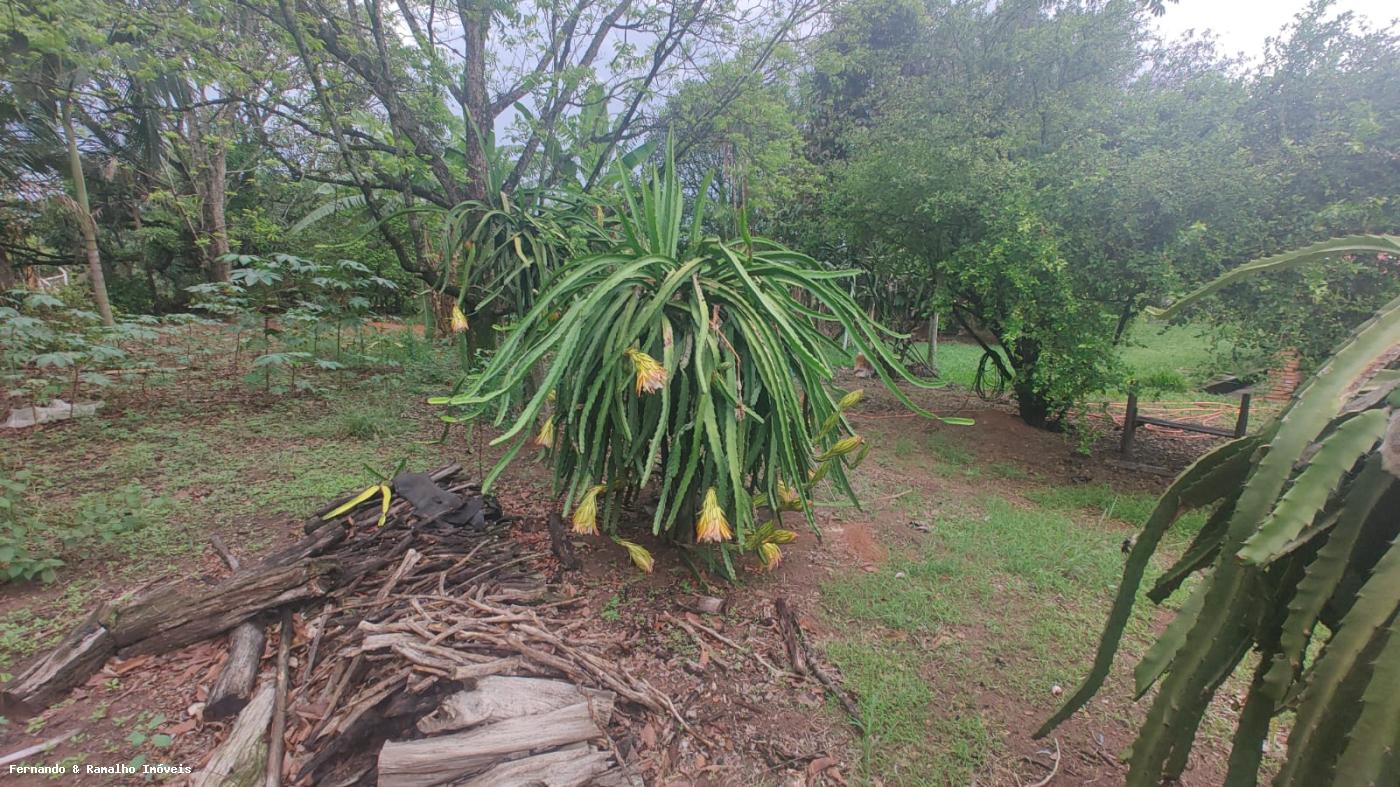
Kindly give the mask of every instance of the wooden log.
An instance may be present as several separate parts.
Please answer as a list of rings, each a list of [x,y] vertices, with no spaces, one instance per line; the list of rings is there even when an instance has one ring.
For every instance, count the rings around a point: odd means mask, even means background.
[[[612,702],[606,698],[597,698],[544,713],[510,719],[464,732],[418,740],[386,742],[380,752],[378,763],[378,784],[382,787],[425,787],[451,781],[480,772],[516,754],[537,749],[549,749],[602,737],[601,723],[605,725],[611,714]]]
[[[218,720],[236,715],[248,704],[255,686],[265,641],[265,631],[262,625],[250,621],[239,624],[229,635],[229,653],[207,698],[203,718],[207,720]],[[211,545],[235,575],[241,570],[241,563],[217,533],[210,536]]]
[[[349,759],[383,741],[387,732],[390,737],[407,734],[413,729],[412,721],[433,709],[438,703],[439,693],[431,691],[421,695],[399,691],[370,711],[361,715],[343,731],[316,744],[310,758],[298,768],[292,783],[302,783],[311,776],[309,784],[320,784],[339,763]]]
[[[252,622],[245,622],[234,628],[229,637],[229,655],[207,697],[204,715],[205,720],[216,720],[231,717],[237,714],[248,704],[256,684],[259,665],[262,657],[266,639],[264,625]]]
[[[102,622],[111,632],[122,657],[164,653],[214,636],[229,630],[261,611],[324,595],[343,579],[337,563],[328,559],[312,559],[288,566],[269,567],[241,572],[210,588],[198,589],[162,587],[132,598],[114,602]]]
[[[581,751],[570,748],[527,757],[498,764],[480,775],[460,783],[461,787],[581,787],[609,769],[610,753],[603,751]]]
[[[268,567],[290,565],[309,558],[322,555],[346,539],[350,529],[342,519],[336,521],[319,523],[315,528],[309,529],[306,537],[295,543],[266,557],[257,564],[262,567]]]
[[[290,680],[289,659],[292,641],[295,635],[293,627],[293,616],[290,607],[283,607],[279,632],[279,642],[274,700],[269,741],[269,750],[266,768],[266,787],[281,787],[286,729],[286,709]]]
[[[193,777],[190,787],[253,787],[262,783],[265,778],[268,749],[266,735],[274,704],[275,689],[271,682],[266,682],[239,715],[228,738],[215,753],[207,766]]]
[[[110,631],[100,621],[107,611],[105,605],[98,607],[55,648],[32,661],[9,682],[0,694],[0,714],[13,719],[25,719],[40,712],[75,686],[80,685],[99,670],[109,657],[115,654],[117,644]]]
[[[481,678],[474,689],[456,692],[446,698],[436,711],[418,721],[417,728],[426,735],[458,730],[484,723],[493,723],[513,718],[543,713],[583,702],[587,699],[584,690],[566,681],[537,678],[492,676]],[[591,692],[606,695],[609,700],[616,696],[609,692]]]

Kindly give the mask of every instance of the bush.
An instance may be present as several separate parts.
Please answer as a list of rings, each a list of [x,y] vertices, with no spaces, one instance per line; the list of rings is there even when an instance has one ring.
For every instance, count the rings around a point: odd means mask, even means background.
[[[831,322],[846,332],[907,406],[914,407],[886,374],[916,382],[881,342],[880,331],[838,283],[851,273],[826,269],[809,258],[757,237],[724,240],[701,233],[705,204],[693,205],[689,233],[682,234],[683,199],[672,166],[635,194],[626,193],[630,211],[620,219],[621,238],[614,249],[575,260],[555,276],[483,371],[459,393],[431,400],[452,407],[448,421],[465,421],[491,414],[506,429],[493,443],[512,445],[485,480],[484,489],[533,439],[550,457],[556,488],[580,533],[601,530],[616,536],[621,511],[655,475],[660,481],[651,530],[679,541],[718,541],[725,570],[732,572],[731,549],[753,550],[770,566],[781,556],[776,548],[793,534],[759,522],[764,508],[810,511],[809,490],[825,476],[853,499],[846,473],[866,452],[841,413],[858,395],[837,404],[827,352],[839,358],[837,344],[818,327]],[[650,566],[634,543],[624,544],[640,566]]]

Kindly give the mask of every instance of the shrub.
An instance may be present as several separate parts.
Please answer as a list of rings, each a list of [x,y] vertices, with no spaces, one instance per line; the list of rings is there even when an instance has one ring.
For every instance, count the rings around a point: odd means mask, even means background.
[[[485,368],[458,393],[431,401],[450,406],[449,422],[491,416],[505,429],[493,443],[511,446],[486,478],[484,488],[531,442],[546,448],[557,488],[579,531],[616,533],[621,510],[655,476],[660,484],[651,530],[678,540],[720,541],[725,569],[732,571],[731,547],[756,550],[771,566],[775,548],[791,532],[758,527],[763,507],[806,511],[810,523],[809,489],[824,476],[853,499],[846,473],[867,450],[841,413],[858,395],[838,404],[829,387],[834,373],[826,358],[839,355],[837,345],[819,326],[831,323],[845,331],[907,406],[917,409],[893,384],[893,376],[916,383],[881,341],[881,331],[846,293],[840,282],[852,272],[830,270],[773,242],[748,236],[729,241],[703,234],[704,202],[692,206],[689,233],[682,232],[684,202],[672,165],[635,193],[623,186],[628,208],[615,249],[574,260],[557,273]]]

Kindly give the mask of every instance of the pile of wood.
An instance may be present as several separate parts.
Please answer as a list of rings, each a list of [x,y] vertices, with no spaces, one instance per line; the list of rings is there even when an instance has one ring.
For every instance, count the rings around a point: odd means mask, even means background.
[[[227,736],[193,780],[196,785],[292,784],[383,785],[640,784],[614,748],[607,726],[624,705],[682,720],[665,694],[603,659],[606,645],[581,633],[582,619],[570,619],[571,599],[551,599],[532,564],[544,555],[527,553],[504,532],[509,519],[452,465],[429,474],[403,474],[393,480],[393,503],[381,528],[378,496],[330,522],[321,517],[352,498],[335,501],[306,523],[306,539],[246,568],[216,539],[215,546],[232,568],[230,577],[212,586],[155,587],[101,606],[52,652],[43,655],[6,685],[0,697],[5,713],[21,716],[38,712],[99,670],[108,658],[167,652],[227,632],[230,650],[201,710],[204,722],[231,721]]]

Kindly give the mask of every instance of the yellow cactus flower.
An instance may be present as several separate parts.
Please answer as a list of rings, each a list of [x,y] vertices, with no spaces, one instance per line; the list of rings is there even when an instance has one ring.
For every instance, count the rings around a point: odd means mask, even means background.
[[[780,549],[776,544],[769,542],[765,542],[759,546],[758,553],[760,559],[764,567],[768,570],[773,570],[782,561],[782,554]]]
[[[667,374],[664,368],[653,358],[647,354],[634,348],[628,348],[625,353],[632,361],[636,374],[636,391],[638,395],[659,391],[667,381]]]
[[[616,543],[623,547],[627,552],[629,557],[638,568],[645,573],[652,573],[654,568],[654,559],[650,552],[639,544],[623,539],[614,539]]]
[[[597,535],[599,531],[597,527],[597,496],[607,487],[603,483],[591,487],[583,496],[575,510],[572,517],[573,532],[584,535]]]
[[[858,435],[852,435],[836,442],[828,451],[817,457],[818,461],[825,462],[836,457],[845,456],[859,449],[862,445],[864,441],[862,436]]]
[[[732,532],[722,509],[718,503],[716,490],[712,487],[707,490],[696,527],[696,536],[697,542],[717,542],[729,540],[732,536]]]
[[[768,535],[767,542],[775,544],[785,544],[790,543],[796,540],[798,534],[794,531],[785,529],[775,529]]]
[[[846,394],[838,403],[838,409],[844,411],[849,409],[862,400],[864,394],[863,389],[855,389]]]
[[[797,511],[802,510],[802,501],[797,491],[789,487],[780,480],[777,485],[778,505],[776,510],[783,511]]]
[[[816,468],[809,472],[809,489],[814,487],[824,479],[829,470],[829,463],[823,462]]]
[[[554,416],[550,415],[544,422],[534,442],[538,446],[545,448],[553,448],[555,441]]]
[[[454,305],[451,313],[450,326],[452,333],[461,333],[466,332],[469,328],[467,317],[458,305]]]

